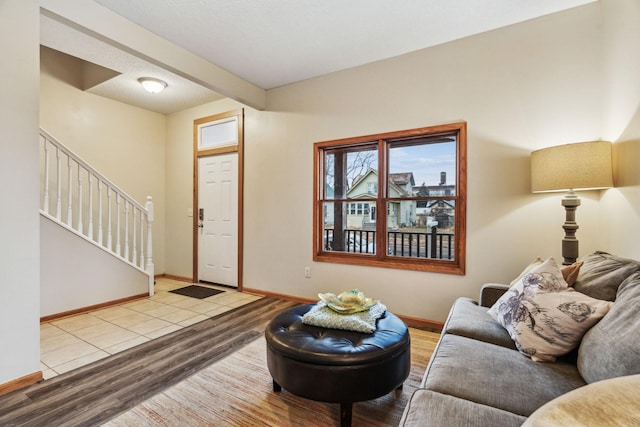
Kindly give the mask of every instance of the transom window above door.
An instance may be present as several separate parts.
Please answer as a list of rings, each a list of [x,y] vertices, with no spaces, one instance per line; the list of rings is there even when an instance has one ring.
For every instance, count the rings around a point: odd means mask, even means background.
[[[318,261],[377,266],[457,274],[465,274],[466,209],[466,122],[314,143],[314,260]]]

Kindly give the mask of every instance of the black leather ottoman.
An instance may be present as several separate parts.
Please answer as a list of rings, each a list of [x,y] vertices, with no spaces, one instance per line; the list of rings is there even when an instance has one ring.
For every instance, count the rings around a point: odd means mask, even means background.
[[[296,395],[318,401],[340,403],[341,426],[351,426],[352,403],[376,398],[401,387],[410,370],[410,338],[406,324],[396,316],[388,312],[378,320],[376,332],[370,334],[317,327],[303,324],[301,318],[314,304],[293,307],[279,314],[270,322],[265,331],[267,347],[267,365],[273,379],[274,392],[283,388]]]

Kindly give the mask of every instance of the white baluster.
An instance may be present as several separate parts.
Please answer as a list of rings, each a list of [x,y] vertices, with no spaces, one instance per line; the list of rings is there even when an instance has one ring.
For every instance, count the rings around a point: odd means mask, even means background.
[[[89,214],[88,236],[90,239],[95,240],[93,232],[93,174],[88,170],[88,182],[89,188],[88,192],[89,204],[88,211],[89,209],[88,216]]]
[[[121,256],[121,241],[120,220],[120,197],[119,193],[116,193],[116,253]]]
[[[47,139],[43,137],[44,151],[44,192],[43,209],[45,213],[49,214],[49,154],[50,148]]]
[[[140,259],[139,264],[140,268],[144,268],[145,263],[144,252],[144,222],[146,217],[146,213],[142,211],[141,210],[140,217]]]
[[[129,230],[128,232],[129,226],[130,204],[125,198],[125,235],[124,233],[125,239],[124,245],[125,247],[124,258],[129,261]]]
[[[98,244],[103,247],[103,206],[102,185],[102,181],[98,179],[97,183],[98,193]]]
[[[67,157],[68,161],[68,185],[67,190],[68,198],[67,221],[67,225],[72,228],[72,159],[69,157]]]
[[[78,164],[78,216],[77,231],[81,234],[83,234],[83,181],[82,172],[83,168]]]
[[[113,252],[112,237],[112,204],[111,199],[112,195],[111,190],[108,186],[107,188],[108,204],[108,225],[107,242],[107,246],[110,251]]]
[[[132,248],[133,250],[132,261],[135,265],[137,261],[137,231],[136,227],[137,223],[137,214],[138,210],[135,206],[133,209],[133,224],[132,239],[133,237]]]
[[[146,266],[145,270],[149,275],[149,295],[152,296],[154,295],[154,268],[152,256],[153,253],[152,248],[153,241],[152,236],[152,225],[154,218],[154,209],[151,195],[150,197],[148,195],[145,207],[147,211],[147,253]]]
[[[57,190],[56,213],[56,219],[61,222],[61,211],[62,207],[61,206],[62,203],[61,198],[62,194],[61,171],[61,161],[60,148],[56,146],[57,168]]]

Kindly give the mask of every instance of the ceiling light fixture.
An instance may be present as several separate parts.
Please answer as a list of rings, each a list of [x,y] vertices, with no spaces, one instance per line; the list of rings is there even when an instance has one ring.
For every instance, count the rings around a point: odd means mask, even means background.
[[[144,89],[150,93],[158,93],[167,87],[167,83],[161,80],[154,78],[147,77],[143,77],[138,79],[139,83],[141,84]]]

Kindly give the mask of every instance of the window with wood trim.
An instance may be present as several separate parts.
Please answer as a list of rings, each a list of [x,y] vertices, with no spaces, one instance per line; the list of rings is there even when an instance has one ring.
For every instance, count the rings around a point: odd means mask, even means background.
[[[314,261],[342,263],[455,274],[465,274],[466,206],[466,123],[463,122],[331,141],[314,143]]]

